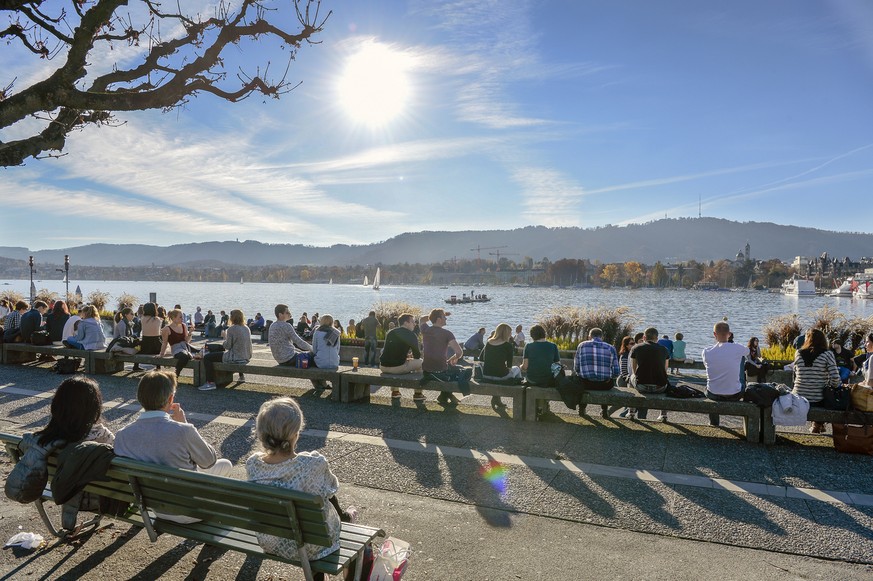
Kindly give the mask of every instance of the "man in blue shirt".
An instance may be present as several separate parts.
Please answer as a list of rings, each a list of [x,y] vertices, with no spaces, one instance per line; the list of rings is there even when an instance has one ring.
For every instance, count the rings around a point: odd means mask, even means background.
[[[22,315],[20,321],[20,333],[23,342],[30,343],[34,332],[41,329],[43,325],[43,316],[49,307],[43,300],[36,300],[29,311]]]
[[[664,346],[667,350],[669,355],[669,359],[673,358],[674,347],[672,339],[671,341],[668,335],[664,334],[662,338],[657,341],[658,344]]]

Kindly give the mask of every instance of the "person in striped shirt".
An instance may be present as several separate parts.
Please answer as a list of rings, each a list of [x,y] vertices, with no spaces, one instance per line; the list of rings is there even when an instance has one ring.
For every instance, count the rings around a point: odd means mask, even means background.
[[[824,406],[824,391],[826,387],[835,387],[839,385],[840,381],[839,371],[833,351],[829,350],[827,338],[820,329],[810,329],[806,334],[805,340],[801,348],[797,351],[794,361],[794,393],[807,399],[811,406]],[[809,429],[813,433],[822,433],[824,429],[824,424],[820,422],[813,422],[813,426]]]

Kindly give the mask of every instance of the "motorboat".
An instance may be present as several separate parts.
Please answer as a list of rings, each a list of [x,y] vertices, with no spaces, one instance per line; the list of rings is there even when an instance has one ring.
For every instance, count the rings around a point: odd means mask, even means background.
[[[491,298],[484,294],[478,295],[469,295],[465,294],[459,298],[455,294],[444,300],[448,304],[455,305],[462,304],[481,303],[490,302]]]
[[[798,278],[795,274],[790,278],[785,280],[782,285],[782,293],[789,296],[816,296],[816,291],[814,282],[806,279]]]
[[[857,299],[868,299],[873,298],[873,281],[867,280],[869,281],[860,282],[855,290],[854,289],[853,297]]]
[[[856,286],[855,281],[850,277],[843,282],[839,287],[833,290],[829,294],[829,296],[834,297],[842,297],[851,298],[853,295],[853,291]]]

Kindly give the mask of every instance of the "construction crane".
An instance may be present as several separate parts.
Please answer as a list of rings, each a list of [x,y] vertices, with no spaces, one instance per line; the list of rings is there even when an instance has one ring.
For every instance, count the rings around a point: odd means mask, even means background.
[[[501,256],[517,256],[519,253],[503,253],[498,250],[495,252],[489,252],[489,255],[496,256],[496,260],[495,262],[497,271],[501,268],[499,261]]]
[[[472,253],[474,250],[477,254],[477,266],[479,266],[481,262],[480,254],[482,250],[493,250],[505,248],[509,246],[503,245],[504,246],[488,247],[482,247],[477,244],[477,247],[469,249]]]

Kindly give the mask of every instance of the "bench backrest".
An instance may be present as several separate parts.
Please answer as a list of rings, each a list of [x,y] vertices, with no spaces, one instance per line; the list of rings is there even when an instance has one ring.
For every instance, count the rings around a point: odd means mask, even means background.
[[[318,496],[269,486],[167,467],[116,456],[107,475],[109,481],[93,481],[84,490],[98,494],[139,506],[139,499],[152,511],[168,514],[174,514],[200,519],[203,523],[234,527],[255,533],[259,532],[292,539],[300,546],[303,542],[327,547],[332,544],[323,512],[323,500]],[[17,461],[19,457],[18,447],[21,437],[0,432],[0,438],[13,460]],[[55,473],[57,454],[49,457],[49,477]]]

